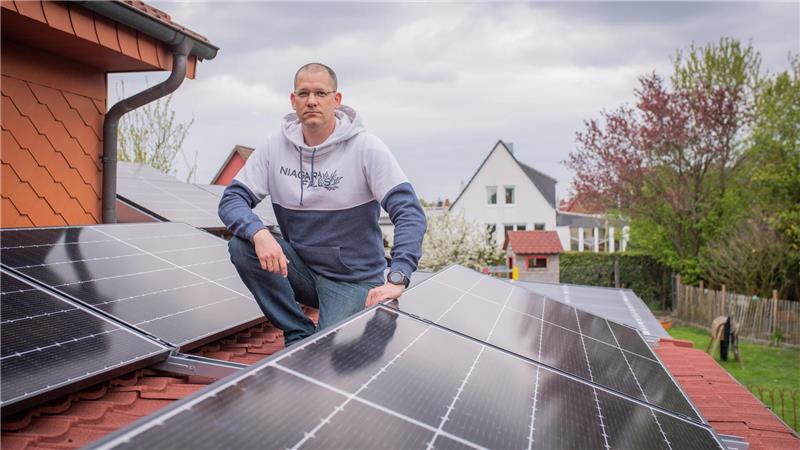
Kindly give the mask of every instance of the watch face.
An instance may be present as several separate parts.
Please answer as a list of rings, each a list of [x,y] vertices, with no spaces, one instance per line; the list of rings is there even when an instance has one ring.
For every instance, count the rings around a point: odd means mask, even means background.
[[[400,272],[390,272],[388,275],[388,281],[394,284],[399,284],[403,283],[404,275]]]

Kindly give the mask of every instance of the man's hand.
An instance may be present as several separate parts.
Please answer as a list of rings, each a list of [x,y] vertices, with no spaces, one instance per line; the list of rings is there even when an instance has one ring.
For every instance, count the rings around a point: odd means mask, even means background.
[[[386,282],[386,283],[370,290],[366,298],[365,307],[366,308],[370,307],[386,299],[397,299],[402,295],[406,288],[402,285],[398,285]]]
[[[279,273],[284,277],[288,276],[287,260],[280,245],[267,229],[261,229],[253,235],[253,240],[255,251],[260,263],[261,268],[270,272]]]

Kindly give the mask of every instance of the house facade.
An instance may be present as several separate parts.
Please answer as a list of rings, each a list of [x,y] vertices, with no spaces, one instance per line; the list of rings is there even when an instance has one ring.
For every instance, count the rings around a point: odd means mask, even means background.
[[[579,251],[612,252],[624,250],[627,244],[627,228],[623,233],[621,221],[609,221],[608,216],[559,211],[556,195],[556,179],[520,161],[515,157],[512,144],[499,140],[451,206],[450,211],[456,214],[463,214],[466,220],[481,224],[486,228],[488,235],[499,247],[503,246],[508,231],[554,231],[557,235],[564,250]]]
[[[475,222],[483,225],[498,247],[503,246],[506,231],[545,230],[556,230],[556,180],[531,167],[519,162],[513,155],[513,145],[498,141],[476,172],[453,203],[450,209],[452,213],[463,214],[466,220]]]

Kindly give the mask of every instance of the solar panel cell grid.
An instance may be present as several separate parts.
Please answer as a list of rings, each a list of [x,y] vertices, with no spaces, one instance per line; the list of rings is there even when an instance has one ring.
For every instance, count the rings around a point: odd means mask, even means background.
[[[459,266],[453,266],[422,283],[404,295],[398,303],[401,310],[451,329],[516,353],[639,399],[663,406],[698,421],[700,417],[666,372],[640,335],[634,330],[552,300],[497,279],[485,276]],[[657,382],[649,385],[639,378],[655,377],[658,371]],[[493,336],[487,337],[490,325],[497,321]]]
[[[185,183],[146,165],[124,162],[118,162],[117,195],[133,206],[167,221],[176,222],[184,222],[200,228],[213,229],[221,229],[225,227],[217,215],[217,210],[224,186]],[[269,200],[265,199],[261,204],[257,205],[254,211],[267,225],[275,225],[277,222]]]
[[[3,316],[0,325],[1,360],[0,374],[3,407],[23,401],[28,401],[58,390],[75,383],[96,378],[110,372],[128,367],[138,368],[152,360],[165,357],[169,350],[73,303],[42,290],[19,278],[3,271],[0,281],[3,288],[1,297]]]
[[[585,382],[570,378],[535,363],[380,306],[346,323],[208,389],[157,416],[98,444],[98,448],[211,448],[215,447],[346,448],[604,448],[616,447],[668,448],[668,439],[695,441],[710,448],[719,448],[708,428],[673,418]],[[673,430],[682,436],[671,437]]]
[[[69,296],[94,306],[142,330],[159,337],[176,346],[188,348],[227,331],[263,320],[263,315],[242,283],[228,257],[227,242],[184,224],[164,223],[2,231],[2,263]]]

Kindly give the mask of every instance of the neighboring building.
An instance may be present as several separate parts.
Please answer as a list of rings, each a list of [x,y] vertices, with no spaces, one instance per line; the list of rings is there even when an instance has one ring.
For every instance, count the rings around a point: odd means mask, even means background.
[[[172,66],[172,46],[134,28],[135,24],[155,25],[174,32],[175,37],[186,36],[209,47],[206,39],[172,22],[167,14],[139,2],[72,2],[3,1],[0,7],[2,22],[2,209],[0,220],[1,227],[47,226],[101,223],[102,169],[102,144],[103,124],[107,108],[107,74],[113,72],[158,71],[170,70]],[[187,77],[194,78],[198,57],[193,54],[188,59]],[[117,21],[97,11],[111,10],[119,15]]]
[[[565,253],[556,231],[509,231],[502,247],[506,250],[507,264],[508,269],[519,268],[519,279],[523,281],[533,281],[553,283],[559,283],[559,255]]]
[[[483,225],[499,247],[505,242],[507,232],[533,230],[557,231],[563,249],[577,251],[612,252],[625,250],[627,244],[627,228],[623,230],[621,220],[611,220],[603,214],[589,214],[558,210],[556,196],[556,180],[536,169],[519,161],[514,155],[512,144],[499,140],[451,206],[450,211],[463,215],[466,219]],[[576,207],[575,201],[561,206]]]
[[[503,245],[506,231],[547,230],[556,230],[556,183],[555,179],[517,160],[513,153],[513,145],[499,140],[451,206],[450,211],[457,213],[463,213],[465,218],[484,225],[499,247]]]
[[[558,211],[556,219],[558,233],[565,250],[578,251],[607,252],[611,253],[625,251],[629,240],[629,226],[621,219],[602,214],[589,214],[573,213]]]
[[[230,153],[222,165],[217,173],[213,178],[210,183],[211,184],[223,185],[227,186],[233,179],[245,163],[254,150],[253,148],[240,145],[236,145]]]

